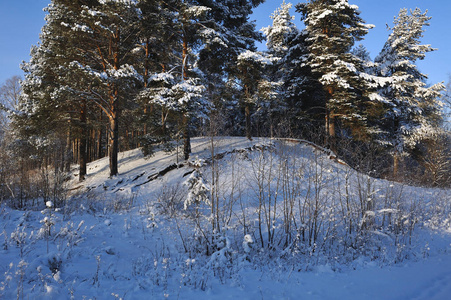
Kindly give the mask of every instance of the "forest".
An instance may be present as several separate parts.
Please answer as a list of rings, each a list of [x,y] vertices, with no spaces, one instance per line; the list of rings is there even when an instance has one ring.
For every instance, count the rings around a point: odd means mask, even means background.
[[[289,11],[292,5],[284,3],[272,16],[273,24],[259,33],[248,16],[261,1],[57,1],[49,4],[40,43],[32,48],[31,60],[21,66],[27,75],[22,82],[15,76],[2,86],[2,165],[0,177],[10,182],[1,185],[1,198],[15,197],[19,188],[20,197],[31,198],[26,183],[31,170],[51,167],[58,173],[68,172],[72,163],[80,164],[79,181],[85,180],[87,162],[108,156],[111,177],[118,174],[118,152],[141,147],[145,155],[151,155],[155,146],[162,145],[171,149],[171,140],[183,141],[184,159],[190,156],[190,136],[235,136],[292,138],[305,139],[330,149],[355,168],[375,176],[416,184],[435,186],[450,185],[450,134],[445,125],[446,116],[442,104],[450,101],[443,84],[427,85],[427,77],[414,64],[435,48],[421,44],[421,36],[430,19],[423,11],[401,9],[395,20],[388,39],[378,56],[372,61],[363,45],[357,44],[373,26],[360,19],[358,8],[343,1],[312,1],[295,5],[306,29],[298,30]],[[266,38],[267,52],[257,51],[255,43]]]
[[[390,36],[373,62],[364,46],[358,44],[372,27],[360,18],[358,8],[347,1],[310,1],[294,6],[306,28],[301,30],[297,28],[289,11],[292,5],[284,2],[271,16],[273,24],[258,33],[249,16],[262,0],[218,1],[147,0],[143,1],[76,1],[54,0],[47,8],[46,24],[42,29],[40,43],[32,48],[30,61],[23,64],[24,80],[14,77],[2,86],[2,164],[13,163],[14,167],[2,168],[3,172],[24,173],[36,168],[52,166],[62,172],[68,171],[71,163],[80,165],[79,180],[86,178],[86,163],[109,155],[111,177],[118,174],[118,152],[141,147],[146,155],[151,155],[156,144],[170,146],[170,140],[184,141],[184,158],[188,159],[190,152],[190,136],[211,136],[284,137],[305,139],[330,149],[354,167],[372,175],[411,183],[438,186],[449,184],[450,165],[449,158],[450,140],[443,103],[450,103],[444,84],[426,84],[427,76],[418,69],[416,62],[435,49],[430,45],[421,44],[422,33],[429,24],[430,17],[419,9],[411,10],[401,9],[392,26]],[[371,164],[360,165],[356,156],[369,154],[373,156]],[[255,44],[266,39],[267,51],[258,51]],[[4,198],[11,195],[11,189],[2,185],[0,196]]]
[[[39,43],[31,48],[31,60],[22,64],[25,77],[13,76],[0,85],[0,299],[43,299],[224,299],[225,295],[247,299],[264,299],[272,295],[274,299],[362,299],[446,299],[451,291],[449,265],[451,222],[451,132],[449,126],[451,106],[451,82],[431,84],[416,64],[436,48],[422,43],[423,34],[431,19],[425,10],[401,9],[390,26],[388,38],[375,59],[361,43],[373,26],[361,19],[359,8],[345,0],[309,0],[293,5],[284,1],[271,16],[272,24],[258,32],[251,12],[265,0],[54,0],[48,5]],[[266,42],[266,50],[259,50],[258,43]],[[302,28],[295,24],[293,16],[302,21]]]

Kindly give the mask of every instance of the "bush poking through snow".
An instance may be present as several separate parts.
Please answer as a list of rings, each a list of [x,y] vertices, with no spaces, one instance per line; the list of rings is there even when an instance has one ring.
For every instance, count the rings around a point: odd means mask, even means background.
[[[191,206],[198,207],[202,203],[209,205],[211,205],[210,197],[211,199],[210,190],[206,181],[203,176],[201,169],[205,162],[201,159],[197,159],[191,164],[197,168],[189,177],[184,184],[188,189],[188,194],[186,199],[184,203],[184,209],[187,210]]]
[[[246,254],[250,254],[251,251],[254,243],[254,241],[251,235],[250,234],[246,234],[244,237],[242,245],[243,245],[243,249]]]

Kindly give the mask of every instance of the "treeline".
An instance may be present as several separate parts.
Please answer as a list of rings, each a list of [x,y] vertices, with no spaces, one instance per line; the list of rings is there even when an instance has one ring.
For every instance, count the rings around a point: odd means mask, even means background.
[[[265,0],[121,0],[53,0],[47,8],[46,23],[42,30],[39,44],[32,48],[30,61],[22,65],[26,77],[21,83],[21,95],[17,105],[8,111],[13,114],[9,146],[31,167],[54,165],[54,170],[68,171],[72,162],[80,164],[79,179],[85,179],[87,162],[109,155],[111,176],[118,175],[118,155],[120,151],[141,147],[146,154],[152,154],[152,146],[183,140],[184,157],[188,160],[190,152],[190,137],[196,135],[236,135],[304,138],[330,148],[354,166],[375,176],[405,178],[407,170],[413,179],[420,171],[430,184],[437,186],[449,184],[450,156],[450,132],[443,129],[443,114],[440,103],[444,89],[443,84],[427,85],[427,76],[417,68],[416,62],[435,49],[428,45],[422,45],[420,39],[430,19],[423,11],[402,9],[396,18],[387,41],[374,62],[363,46],[357,45],[372,27],[362,20],[357,7],[341,0],[311,0],[296,5],[296,11],[306,27],[302,31],[296,26],[290,13],[291,4],[285,3],[271,15],[274,24],[264,29],[268,51],[257,51],[255,43],[264,39],[250,19],[251,11]],[[375,159],[369,164],[359,166],[356,156],[372,153]]]
[[[184,154],[187,159],[190,151],[190,136],[199,132],[199,126],[205,122],[214,107],[226,106],[238,99],[241,72],[237,63],[238,56],[245,50],[255,50],[255,41],[263,38],[248,19],[253,8],[264,1],[259,0],[223,1],[181,1],[177,0],[161,1],[57,1],[52,2],[47,8],[46,24],[42,30],[41,43],[32,49],[32,60],[23,66],[26,76],[23,85],[23,100],[21,104],[21,114],[15,118],[15,128],[22,136],[47,139],[50,145],[64,135],[65,152],[60,155],[66,161],[77,161],[80,165],[80,181],[86,174],[86,162],[108,154],[110,161],[110,176],[118,174],[118,151],[143,146],[149,151],[151,146],[180,136],[185,141]],[[225,101],[223,94],[231,97]]]

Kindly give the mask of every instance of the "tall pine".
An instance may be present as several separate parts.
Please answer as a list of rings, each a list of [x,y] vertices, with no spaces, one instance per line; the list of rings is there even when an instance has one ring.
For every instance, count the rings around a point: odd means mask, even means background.
[[[423,134],[432,129],[440,118],[438,100],[440,93],[444,88],[443,84],[437,84],[430,86],[426,85],[427,76],[420,71],[416,65],[417,60],[421,60],[425,58],[426,53],[436,50],[429,45],[423,45],[420,40],[423,36],[424,27],[429,25],[430,18],[418,8],[410,12],[406,9],[401,9],[398,15],[394,20],[394,25],[391,33],[381,52],[375,60],[378,65],[378,74],[389,79],[390,85],[380,90],[380,94],[388,101],[385,106],[387,112],[381,122],[382,140],[386,141],[392,152],[394,158],[393,169],[394,177],[398,174],[398,164],[401,157],[406,154],[420,141]]]
[[[72,23],[67,23],[66,26],[79,34],[85,46],[83,49],[78,49],[81,54],[80,59],[71,62],[72,71],[78,71],[80,75],[87,82],[87,89],[81,91],[88,101],[98,106],[107,117],[109,122],[108,135],[109,139],[108,146],[110,176],[118,175],[119,127],[122,111],[127,107],[126,103],[131,97],[136,82],[140,77],[133,65],[133,50],[137,42],[137,35],[136,24],[138,16],[135,1],[126,1],[113,0],[109,1],[94,1],[89,5],[81,5],[80,9],[79,18]]]
[[[239,56],[248,51],[256,51],[255,41],[262,41],[262,35],[256,30],[254,22],[249,19],[253,9],[265,1],[262,0],[219,0],[215,1],[209,0],[200,0],[204,5],[210,8],[208,15],[209,19],[208,26],[214,30],[206,37],[205,42],[199,53],[199,67],[204,73],[208,83],[206,93],[209,101],[213,103],[215,108],[212,112],[215,116],[216,123],[221,115],[224,119],[222,123],[235,134],[241,134],[249,119],[246,115],[250,116],[251,112],[247,114],[243,99],[244,92],[242,78],[242,69],[239,65]],[[216,124],[211,124],[212,129]]]
[[[360,104],[361,98],[359,93],[360,79],[358,70],[359,60],[350,52],[355,42],[361,40],[373,25],[366,25],[360,16],[357,6],[351,5],[345,0],[311,0],[306,3],[300,3],[296,7],[301,14],[306,27],[308,47],[308,54],[305,62],[319,79],[325,94],[325,124],[327,143],[332,149],[336,149],[336,139],[338,135],[337,126],[346,125],[351,128],[355,123],[362,119]]]

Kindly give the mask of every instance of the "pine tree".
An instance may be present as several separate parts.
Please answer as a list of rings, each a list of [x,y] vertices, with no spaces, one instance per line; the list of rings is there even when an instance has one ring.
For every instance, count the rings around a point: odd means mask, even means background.
[[[398,15],[394,20],[394,26],[390,35],[381,52],[376,59],[379,74],[390,80],[390,85],[380,91],[381,95],[389,101],[386,105],[387,112],[380,125],[383,133],[382,139],[386,141],[392,150],[394,159],[393,172],[396,177],[398,170],[398,163],[401,156],[406,154],[409,148],[414,148],[416,143],[421,140],[422,133],[427,132],[429,127],[433,127],[440,118],[437,101],[444,86],[439,84],[428,87],[426,83],[427,75],[421,73],[415,64],[417,60],[422,60],[428,52],[436,50],[429,45],[422,45],[420,41],[424,31],[424,26],[428,26],[430,18],[418,8],[410,12],[406,9],[401,9]]]
[[[79,21],[82,10],[82,3],[78,1],[55,0],[48,6],[47,24],[44,26],[41,38],[42,46],[47,45],[51,50],[50,54],[58,72],[55,74],[54,81],[55,87],[53,93],[53,98],[60,103],[60,107],[64,107],[65,114],[59,117],[58,121],[67,125],[63,126],[67,132],[66,153],[67,158],[66,167],[68,171],[70,167],[70,159],[72,155],[76,154],[75,160],[79,163],[79,181],[84,180],[87,173],[88,154],[87,143],[88,145],[89,119],[88,115],[92,108],[88,102],[86,94],[89,88],[87,81],[79,70],[72,67],[72,61],[80,61],[84,62],[84,54],[78,49],[89,49],[84,40],[84,33],[86,28],[71,26]],[[77,146],[74,153],[71,152],[71,139]]]
[[[191,143],[190,143],[192,119],[197,116],[204,117],[206,116],[205,112],[208,111],[208,106],[204,100],[203,93],[205,88],[201,81],[201,75],[195,67],[197,58],[192,50],[202,46],[202,40],[203,30],[209,30],[201,25],[209,9],[208,7],[199,4],[195,1],[182,1],[178,7],[178,12],[181,17],[179,21],[176,25],[177,29],[181,54],[180,60],[181,68],[179,76],[179,82],[172,87],[172,94],[177,102],[177,109],[182,115],[182,130],[184,141],[184,157],[187,161],[191,152]]]
[[[110,175],[117,174],[118,131],[117,126],[120,107],[119,102],[123,99],[131,77],[136,76],[134,69],[125,62],[129,59],[129,49],[134,46],[133,21],[137,12],[133,4],[122,1],[81,1],[53,0],[47,9],[46,24],[42,31],[40,45],[32,50],[32,60],[24,65],[24,69],[27,74],[24,83],[24,104],[25,118],[36,120],[34,128],[42,128],[43,117],[49,119],[44,123],[53,128],[63,128],[67,133],[66,153],[69,154],[71,138],[77,138],[80,181],[84,178],[88,156],[88,120],[97,118],[99,108],[110,118]]]
[[[308,55],[305,62],[319,79],[325,93],[325,111],[326,134],[328,138],[328,144],[334,150],[336,146],[337,131],[336,126],[340,124],[351,124],[362,118],[360,114],[359,93],[358,59],[350,52],[355,42],[361,40],[372,26],[364,24],[357,6],[351,5],[345,0],[311,0],[306,3],[301,3],[296,6],[297,11],[301,12],[303,20],[306,26],[308,46]]]
[[[156,38],[157,42],[165,48],[162,52],[167,54],[156,53],[153,57],[157,57],[158,63],[163,69],[155,65],[154,70],[144,82],[145,87],[141,92],[139,98],[153,107],[157,107],[161,116],[160,121],[161,131],[164,135],[168,127],[174,128],[181,127],[185,142],[184,151],[185,159],[189,156],[190,149],[189,138],[193,129],[191,125],[198,119],[208,117],[209,110],[214,106],[218,109],[231,106],[231,101],[226,103],[227,94],[238,94],[237,91],[230,93],[233,89],[228,85],[239,72],[237,68],[237,58],[244,51],[255,47],[254,43],[260,36],[255,30],[255,25],[248,21],[248,17],[254,7],[262,1],[231,1],[227,0],[217,1],[204,0],[194,1],[185,1],[173,0],[157,7],[149,4],[147,11],[160,10],[158,26],[166,28],[162,34],[166,34],[166,38],[162,39]],[[178,115],[183,120],[182,124],[167,126],[168,119],[172,116]],[[146,10],[142,9],[144,20]]]
[[[290,41],[300,33],[293,21],[295,16],[291,16],[289,11],[292,7],[292,3],[286,3],[284,0],[282,4],[271,16],[272,21],[272,25],[262,29],[262,30],[265,35],[267,40],[266,45],[269,53],[277,57],[283,57],[288,50]]]
[[[171,82],[164,83],[164,78],[168,79],[169,71],[174,67],[174,63],[176,52],[177,36],[175,27],[176,15],[175,6],[175,1],[147,0],[142,0],[138,2],[138,7],[141,12],[138,24],[139,32],[139,43],[134,51],[136,55],[135,67],[142,76],[142,86],[140,92],[137,97],[137,102],[139,105],[139,111],[137,115],[142,126],[142,131],[143,135],[140,140],[144,151],[151,151],[151,146],[157,142],[166,140],[168,135],[166,123],[169,116],[169,110],[164,104],[162,100],[166,98],[165,93],[162,89],[167,88],[166,93],[174,83],[171,75]]]
[[[272,57],[260,52],[249,51],[241,53],[238,57],[238,68],[241,72],[237,79],[239,79],[242,95],[240,98],[240,105],[244,108],[246,137],[250,140],[252,139],[252,122],[251,117],[254,109],[256,105],[265,106],[265,103],[271,103],[275,96],[273,87],[277,84],[270,81],[265,75],[265,68],[272,65],[273,61]]]
[[[148,34],[154,34],[151,39],[159,44],[158,49],[152,56],[152,63],[156,62],[145,77],[144,87],[140,93],[139,100],[159,110],[160,118],[160,135],[164,135],[182,133],[184,140],[184,155],[187,160],[190,153],[190,138],[192,130],[192,122],[197,119],[206,117],[210,106],[204,99],[204,74],[198,70],[198,54],[210,39],[214,39],[217,35],[211,24],[208,14],[211,10],[209,7],[202,5],[202,1],[183,1],[175,0],[171,2],[161,2],[158,10],[159,26],[151,26],[152,20],[146,15],[157,9],[155,6],[150,5],[147,10],[143,10],[143,20],[149,19],[148,23],[143,23],[144,28],[149,28]],[[173,124],[168,125],[171,115]],[[173,132],[168,132],[167,128],[171,127]],[[154,142],[159,139],[151,137]]]
[[[321,143],[323,142],[315,140],[317,133],[312,131],[312,128],[321,128],[324,123],[325,113],[325,95],[318,75],[312,73],[312,69],[306,62],[309,55],[309,45],[307,31],[301,31],[288,43],[289,47],[281,62],[285,65],[285,69],[287,72],[284,82],[284,98],[288,109],[287,116],[290,127],[290,135],[294,137],[300,137],[312,140]]]
[[[312,73],[311,68],[305,63],[309,54],[307,38],[307,32],[299,30],[293,22],[294,17],[289,14],[292,4],[283,2],[280,8],[277,9],[271,17],[273,20],[273,25],[264,29],[264,32],[267,37],[267,45],[269,53],[279,60],[271,68],[271,77],[280,79],[279,97],[284,101],[278,105],[283,110],[279,112],[283,117],[281,121],[285,128],[287,135],[294,137],[301,137],[310,139],[314,139],[316,133],[312,133],[312,128],[318,128],[320,124],[315,124],[315,120],[319,119],[321,115],[324,116],[324,96],[321,85],[316,77]]]
[[[262,0],[241,0],[237,1],[227,0],[220,0],[216,1],[206,0],[202,0],[201,2],[210,9],[208,13],[209,18],[208,27],[212,29],[204,34],[204,44],[199,53],[199,67],[204,73],[208,83],[206,93],[209,101],[213,103],[215,110],[212,112],[217,115],[225,116],[226,121],[224,126],[234,131],[235,134],[242,133],[241,127],[245,118],[245,108],[241,106],[242,102],[242,86],[236,84],[242,74],[238,64],[238,59],[241,54],[247,51],[256,51],[255,42],[262,40],[262,36],[255,28],[255,24],[249,18],[253,9],[263,2]]]
[[[22,68],[26,74],[22,84],[23,92],[20,103],[21,112],[15,115],[14,124],[16,134],[24,140],[39,145],[46,145],[54,149],[51,153],[57,154],[59,148],[56,144],[65,144],[59,139],[66,134],[66,122],[69,112],[74,111],[73,106],[70,102],[71,97],[60,97],[64,90],[65,85],[61,78],[65,68],[60,68],[68,53],[67,42],[62,33],[65,29],[61,24],[73,17],[63,1],[53,1],[46,9],[48,13],[46,17],[47,22],[42,31],[40,45],[32,47],[30,61],[23,64]],[[65,149],[64,165],[70,165],[70,156],[67,151],[70,147],[67,143]],[[47,141],[44,143],[35,143],[34,140]],[[46,153],[42,149],[40,153]]]
[[[138,16],[138,12],[134,1],[94,1],[86,5],[79,6],[78,18],[71,23],[64,24],[82,39],[84,48],[74,46],[81,54],[78,60],[73,60],[70,64],[72,72],[77,72],[87,87],[77,91],[88,101],[98,106],[107,116],[109,123],[108,135],[109,139],[108,146],[110,165],[110,176],[118,175],[119,129],[119,124],[122,112],[126,106],[125,102],[129,99],[134,89],[135,82],[141,77],[132,65],[133,51],[137,42],[137,33],[135,28]]]
[[[300,33],[293,21],[295,17],[290,15],[290,10],[293,4],[283,1],[282,5],[270,16],[273,21],[271,26],[261,29],[266,37],[268,53],[273,57],[273,62],[271,66],[267,68],[268,78],[264,83],[267,89],[263,89],[266,100],[263,104],[266,103],[266,108],[261,111],[269,110],[267,111],[271,136],[273,136],[274,126],[283,126],[285,130],[289,127],[289,123],[293,120],[289,115],[295,113],[296,109],[294,105],[288,105],[290,97],[288,92],[283,89],[287,85],[294,70],[292,58],[287,55],[290,48],[291,44]],[[279,131],[279,135],[284,134]],[[261,105],[264,108],[265,108],[265,105]]]

